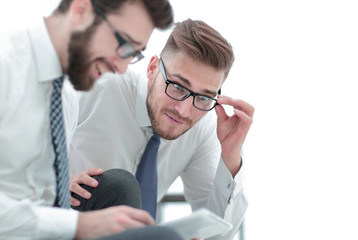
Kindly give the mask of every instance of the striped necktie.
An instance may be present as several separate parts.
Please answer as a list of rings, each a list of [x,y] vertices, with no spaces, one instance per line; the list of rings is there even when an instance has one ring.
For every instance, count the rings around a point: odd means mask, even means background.
[[[137,170],[136,177],[139,183],[141,191],[142,204],[142,208],[150,213],[154,219],[156,218],[157,202],[157,156],[160,143],[160,138],[153,130],[153,135],[150,139],[143,154]]]
[[[70,208],[70,198],[69,181],[68,158],[67,153],[65,133],[63,115],[61,93],[63,82],[63,77],[53,80],[53,89],[51,97],[50,116],[50,124],[52,139],[55,155],[55,159],[54,166],[56,174],[56,197],[55,201],[54,206],[65,208]]]

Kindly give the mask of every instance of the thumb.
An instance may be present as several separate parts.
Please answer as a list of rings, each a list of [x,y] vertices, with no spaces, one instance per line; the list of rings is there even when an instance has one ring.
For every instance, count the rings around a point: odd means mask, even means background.
[[[218,117],[218,124],[223,122],[227,120],[228,118],[228,117],[222,105],[217,105],[215,108],[216,113]]]

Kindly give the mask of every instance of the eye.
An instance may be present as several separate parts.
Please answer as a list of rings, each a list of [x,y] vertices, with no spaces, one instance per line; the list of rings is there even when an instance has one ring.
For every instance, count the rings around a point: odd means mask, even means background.
[[[175,91],[179,93],[186,94],[187,93],[186,89],[181,86],[177,84],[173,83],[173,87]]]
[[[209,97],[201,95],[197,95],[196,98],[197,100],[195,101],[202,103],[209,103],[212,99],[209,98]]]
[[[118,55],[124,58],[133,57],[137,54],[137,50],[136,52],[133,47],[128,43],[127,42],[122,45],[120,45],[117,49],[117,51]]]

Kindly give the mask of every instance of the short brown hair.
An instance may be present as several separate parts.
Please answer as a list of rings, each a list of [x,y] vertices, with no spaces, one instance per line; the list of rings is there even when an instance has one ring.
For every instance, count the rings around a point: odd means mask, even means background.
[[[136,2],[142,3],[149,15],[152,21],[154,26],[160,29],[167,29],[173,22],[173,11],[171,6],[168,0],[90,0],[95,2],[95,3],[101,10],[105,15],[112,13],[114,13],[120,9],[124,3]],[[55,11],[55,13],[65,13],[68,11],[73,0],[61,0],[60,4]]]
[[[177,52],[182,51],[190,57],[200,62],[213,67],[214,69],[225,72],[225,80],[228,75],[234,61],[234,56],[232,48],[226,39],[222,37],[222,35],[203,21],[187,19],[185,21],[177,23],[168,39],[166,44],[161,54],[162,57],[173,52]]]

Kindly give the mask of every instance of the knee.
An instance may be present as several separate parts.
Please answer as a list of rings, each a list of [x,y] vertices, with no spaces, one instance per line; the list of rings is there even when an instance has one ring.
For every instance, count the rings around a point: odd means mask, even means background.
[[[158,239],[162,239],[162,240],[166,239],[171,240],[183,240],[183,238],[174,230],[170,228],[166,227],[157,227],[159,230]]]
[[[183,240],[183,239],[176,231],[172,229],[167,227],[157,226],[150,226],[143,229],[146,229],[146,235],[148,238],[146,239],[152,239],[171,240]]]
[[[102,189],[106,189],[106,193],[116,193],[122,196],[138,196],[140,199],[141,193],[141,192],[139,184],[136,179],[134,175],[127,171],[123,169],[119,169],[115,168],[117,169],[112,169],[105,171],[102,175],[98,176],[99,185]]]
[[[125,192],[129,191],[133,193],[138,192],[140,195],[140,188],[138,183],[134,175],[127,171],[123,169],[119,169],[115,168],[117,169],[110,169],[104,172],[102,175],[98,176],[101,183],[102,184],[106,185],[107,188],[113,188],[113,190],[117,190],[120,189]]]

